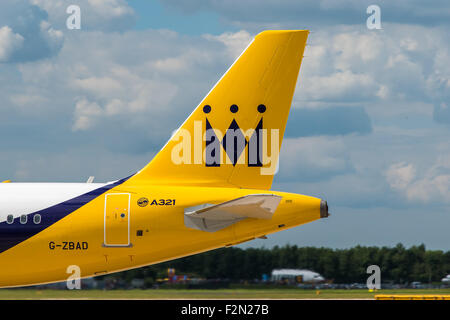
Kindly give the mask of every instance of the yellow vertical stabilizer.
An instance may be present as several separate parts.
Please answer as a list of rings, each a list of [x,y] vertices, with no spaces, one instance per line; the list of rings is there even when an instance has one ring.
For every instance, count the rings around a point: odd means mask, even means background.
[[[259,33],[252,42],[150,163],[128,181],[135,183],[141,181],[158,184],[252,188],[257,189],[270,189],[278,161],[278,157],[308,34],[308,30],[279,30]]]

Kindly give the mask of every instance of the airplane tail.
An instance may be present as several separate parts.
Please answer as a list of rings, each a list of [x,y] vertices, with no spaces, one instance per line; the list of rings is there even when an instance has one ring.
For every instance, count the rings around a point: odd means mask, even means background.
[[[155,184],[196,186],[233,187],[269,190],[278,164],[278,157],[308,34],[307,30],[282,30],[278,31],[266,31],[259,34],[212,89],[151,162],[129,180]]]

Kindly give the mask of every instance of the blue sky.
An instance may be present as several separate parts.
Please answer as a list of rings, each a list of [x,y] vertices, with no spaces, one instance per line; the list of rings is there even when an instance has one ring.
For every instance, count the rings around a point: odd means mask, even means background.
[[[311,0],[298,1],[240,0],[221,1],[193,0],[132,1],[118,0],[17,0],[0,2],[0,178],[16,181],[84,181],[93,174],[99,182],[123,177],[140,169],[150,160],[257,33],[268,28],[311,29],[280,158],[280,170],[274,181],[273,189],[323,197],[329,201],[332,217],[251,242],[242,246],[267,246],[288,244],[323,246],[339,248],[366,245],[424,244],[430,248],[450,250],[450,136],[450,4],[446,1],[411,1]],[[82,17],[81,30],[67,30],[65,9],[71,4],[80,5]],[[382,30],[368,30],[366,7],[372,4],[380,5]]]
[[[231,28],[221,21],[219,14],[210,10],[201,10],[193,12],[185,12],[169,7],[158,1],[138,1],[130,1],[129,4],[136,12],[137,18],[135,29],[141,30],[150,29],[167,29],[174,30],[180,33],[192,35],[207,34],[219,34],[228,31],[237,31],[236,28]]]

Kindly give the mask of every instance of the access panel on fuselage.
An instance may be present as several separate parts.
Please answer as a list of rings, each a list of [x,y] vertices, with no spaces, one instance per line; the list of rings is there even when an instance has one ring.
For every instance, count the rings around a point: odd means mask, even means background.
[[[109,194],[105,195],[104,229],[104,246],[130,246],[130,198],[130,194],[126,193],[119,193],[115,194]]]

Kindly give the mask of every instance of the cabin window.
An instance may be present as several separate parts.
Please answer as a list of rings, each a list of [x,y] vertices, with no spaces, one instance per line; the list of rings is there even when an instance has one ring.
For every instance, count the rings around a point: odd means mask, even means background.
[[[11,214],[10,213],[7,217],[7,222],[8,224],[12,224],[14,221],[14,216]]]
[[[22,224],[26,224],[27,222],[27,215],[21,215],[20,218],[20,223]]]
[[[36,214],[33,216],[33,220],[34,224],[40,224],[41,222],[41,216],[40,214]]]

